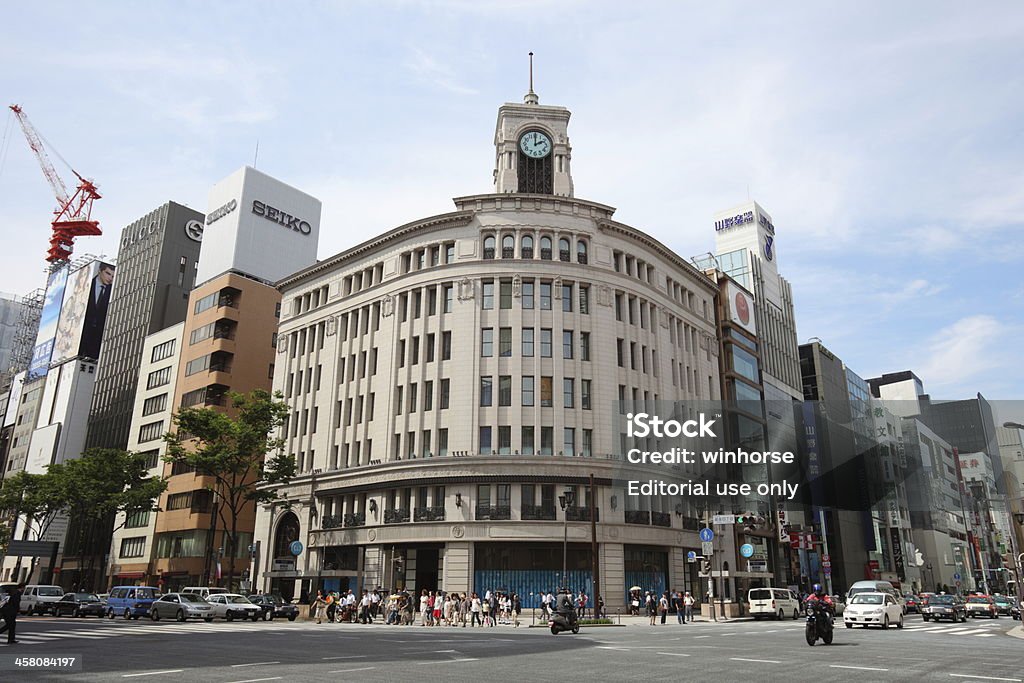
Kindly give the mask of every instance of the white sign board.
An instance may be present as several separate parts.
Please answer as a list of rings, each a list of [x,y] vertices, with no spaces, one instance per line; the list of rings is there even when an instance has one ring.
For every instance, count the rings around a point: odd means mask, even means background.
[[[714,550],[713,546],[713,542],[702,542],[702,555],[709,558],[713,554]]]
[[[736,516],[732,515],[717,514],[713,516],[713,524],[720,524],[724,525],[735,524]]]

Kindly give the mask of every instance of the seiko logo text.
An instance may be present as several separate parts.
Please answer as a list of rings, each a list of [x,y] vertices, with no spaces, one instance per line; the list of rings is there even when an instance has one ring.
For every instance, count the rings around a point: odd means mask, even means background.
[[[252,213],[291,229],[302,234],[307,235],[311,234],[311,225],[307,222],[266,204],[258,200],[254,200],[252,204]]]
[[[209,225],[235,210],[237,207],[237,200],[233,199],[232,200],[207,215],[206,220],[206,224]]]

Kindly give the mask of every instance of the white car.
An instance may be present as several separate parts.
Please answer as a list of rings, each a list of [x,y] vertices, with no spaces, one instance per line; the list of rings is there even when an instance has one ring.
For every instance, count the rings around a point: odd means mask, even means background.
[[[212,606],[213,616],[231,621],[236,618],[256,621],[262,617],[262,608],[240,594],[223,593],[210,595],[206,601]]]
[[[751,588],[748,593],[748,600],[750,613],[757,621],[764,617],[772,617],[779,620],[790,617],[795,620],[800,616],[800,602],[798,598],[792,591],[782,588]]]
[[[874,625],[887,629],[894,622],[899,629],[904,627],[903,608],[892,594],[877,592],[861,592],[853,596],[847,604],[844,611],[843,617],[846,628],[851,628],[855,625],[867,626]]]
[[[21,599],[21,612],[30,616],[35,613],[48,615],[56,602],[60,601],[66,591],[59,586],[49,585],[28,585],[25,589]]]

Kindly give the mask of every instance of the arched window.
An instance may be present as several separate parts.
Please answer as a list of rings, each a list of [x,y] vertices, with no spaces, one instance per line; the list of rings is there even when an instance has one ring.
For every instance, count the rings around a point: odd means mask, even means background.
[[[559,251],[560,261],[569,262],[571,259],[570,243],[568,239],[564,238],[560,238],[558,243],[559,245]]]
[[[293,558],[294,556],[290,548],[292,542],[299,540],[300,526],[297,516],[292,512],[286,512],[281,518],[278,523],[274,541],[273,549],[274,553],[273,558]]]
[[[483,259],[495,259],[495,247],[496,241],[494,236],[488,236],[484,238],[483,249]]]
[[[514,248],[515,238],[511,235],[505,235],[502,240],[502,259],[510,259],[515,257],[515,246]]]
[[[532,236],[527,235],[522,238],[521,243],[521,257],[524,259],[533,259],[533,249],[534,241]]]
[[[583,241],[579,241],[577,244],[577,259],[578,263],[584,264],[588,264],[587,251],[587,244]]]
[[[546,236],[540,238],[540,251],[541,259],[548,260],[552,260],[552,242],[551,238]]]

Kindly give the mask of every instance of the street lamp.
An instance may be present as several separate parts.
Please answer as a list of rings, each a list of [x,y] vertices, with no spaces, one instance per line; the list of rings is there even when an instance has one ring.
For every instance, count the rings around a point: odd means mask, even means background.
[[[563,539],[562,588],[567,587],[567,516],[568,518],[567,509],[573,506],[575,497],[575,491],[571,489],[566,489],[563,494],[558,497],[559,503],[563,513]]]

